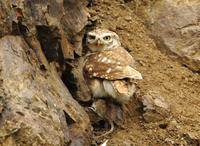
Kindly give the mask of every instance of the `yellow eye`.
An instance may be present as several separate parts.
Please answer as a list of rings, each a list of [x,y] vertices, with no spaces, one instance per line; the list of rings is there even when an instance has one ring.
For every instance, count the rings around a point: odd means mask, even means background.
[[[111,36],[106,36],[102,38],[106,41],[109,41],[111,38]]]
[[[88,39],[91,40],[95,40],[96,38],[96,36],[92,35],[88,35]]]

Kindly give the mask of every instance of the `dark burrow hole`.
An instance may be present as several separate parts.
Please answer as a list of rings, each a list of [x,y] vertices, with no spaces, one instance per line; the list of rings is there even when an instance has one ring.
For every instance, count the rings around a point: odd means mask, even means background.
[[[64,63],[64,58],[62,52],[60,40],[61,40],[61,35],[60,37],[59,30],[55,27],[50,27],[43,25],[38,25],[36,26],[37,32],[37,37],[41,45],[43,51],[48,61],[50,62],[54,61],[60,63],[58,64],[63,65]]]
[[[58,29],[54,27],[50,27],[42,25],[38,25],[37,27],[36,25],[37,33],[37,37],[41,45],[43,51],[46,57],[49,62],[56,62],[59,66],[58,65],[59,69],[56,71],[60,72],[62,80],[69,90],[73,97],[76,97],[77,86],[76,85],[76,81],[71,71],[73,68],[74,67],[70,64],[73,64],[73,60],[65,60],[62,52],[61,43],[61,36]]]
[[[159,124],[159,127],[162,129],[166,129],[168,125],[167,123],[161,123],[163,124]]]
[[[77,82],[75,78],[73,73],[72,72],[73,67],[69,64],[66,64],[66,68],[64,72],[62,74],[61,78],[62,80],[69,90],[69,91],[73,97],[76,97],[77,96],[76,93],[78,89],[76,83]]]
[[[38,25],[37,27],[36,25],[37,33],[37,37],[41,45],[43,51],[48,61],[49,62],[53,62],[57,64],[58,66],[58,67],[57,71],[60,73],[61,77],[62,80],[69,90],[72,95],[73,96],[74,96],[77,90],[76,84],[76,81],[73,74],[71,72],[73,66],[70,65],[70,60],[65,60],[62,52],[61,43],[61,36],[59,32],[58,28],[54,27],[50,27],[42,25]],[[69,125],[69,126],[75,123],[75,121],[65,112],[64,112],[67,125]],[[67,63],[65,62],[69,62],[69,64]],[[73,61],[72,59],[71,61]]]

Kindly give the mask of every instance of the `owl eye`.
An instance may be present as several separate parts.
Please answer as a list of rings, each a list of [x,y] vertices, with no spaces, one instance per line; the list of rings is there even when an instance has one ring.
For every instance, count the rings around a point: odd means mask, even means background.
[[[109,41],[111,38],[111,36],[106,36],[102,38],[106,41]]]
[[[88,35],[88,39],[91,40],[95,40],[96,36],[92,35]]]

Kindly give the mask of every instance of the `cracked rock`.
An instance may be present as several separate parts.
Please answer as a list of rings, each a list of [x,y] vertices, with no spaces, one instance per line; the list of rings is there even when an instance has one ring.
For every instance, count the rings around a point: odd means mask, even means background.
[[[170,115],[170,107],[169,105],[164,98],[158,93],[154,92],[150,91],[152,92],[149,92],[140,98],[141,103],[142,101],[143,109],[143,118],[144,118],[146,122],[155,122],[163,120],[169,117]]]

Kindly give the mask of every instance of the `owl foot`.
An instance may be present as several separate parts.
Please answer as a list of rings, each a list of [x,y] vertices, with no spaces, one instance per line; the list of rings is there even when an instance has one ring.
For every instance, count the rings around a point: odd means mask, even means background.
[[[94,139],[99,139],[106,136],[110,134],[114,131],[114,125],[113,121],[109,121],[110,126],[111,126],[110,130],[98,136],[94,136]]]

